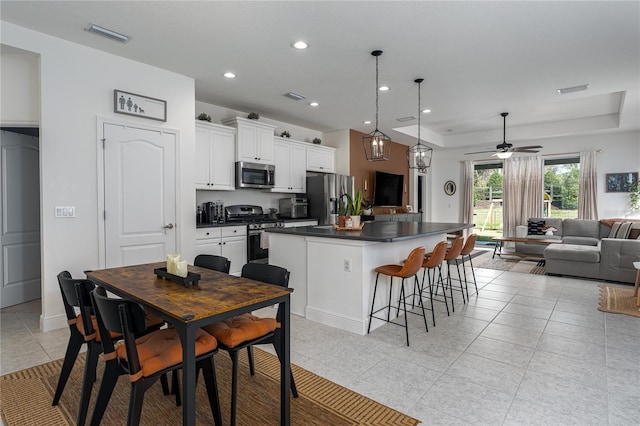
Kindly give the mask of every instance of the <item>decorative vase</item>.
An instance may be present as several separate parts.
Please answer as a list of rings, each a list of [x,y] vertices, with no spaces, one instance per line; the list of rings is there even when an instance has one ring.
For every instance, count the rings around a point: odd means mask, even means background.
[[[338,216],[338,226],[341,227],[345,227],[346,225],[346,216]]]
[[[359,215],[352,215],[351,217],[350,215],[352,222],[352,227],[358,227],[360,226],[361,218]]]
[[[551,230],[547,230],[545,234],[545,235],[549,236],[553,236],[553,231]]]

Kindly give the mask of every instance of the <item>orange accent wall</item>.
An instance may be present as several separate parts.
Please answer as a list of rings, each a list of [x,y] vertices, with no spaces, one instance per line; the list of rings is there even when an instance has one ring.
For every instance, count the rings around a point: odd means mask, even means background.
[[[404,181],[403,206],[409,205],[409,170],[406,155],[407,146],[392,141],[390,155],[388,161],[367,161],[362,142],[362,138],[365,134],[354,130],[350,130],[350,157],[349,174],[355,177],[355,190],[362,190],[364,199],[373,199],[374,189],[375,171],[379,171],[404,175]],[[365,191],[365,179],[367,182],[367,188]]]

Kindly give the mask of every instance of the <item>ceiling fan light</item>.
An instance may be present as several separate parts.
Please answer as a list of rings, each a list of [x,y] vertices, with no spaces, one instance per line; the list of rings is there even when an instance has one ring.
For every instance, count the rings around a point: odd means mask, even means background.
[[[503,159],[507,159],[511,157],[512,156],[512,152],[510,151],[506,151],[508,152],[499,152],[496,154],[498,158]]]

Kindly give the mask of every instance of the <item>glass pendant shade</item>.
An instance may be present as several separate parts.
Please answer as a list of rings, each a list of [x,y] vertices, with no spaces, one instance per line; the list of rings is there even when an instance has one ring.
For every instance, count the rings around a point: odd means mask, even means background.
[[[498,158],[503,159],[507,159],[511,157],[512,156],[512,152],[511,151],[508,151],[504,152],[499,152],[496,154]]]
[[[409,166],[409,169],[415,169],[421,173],[426,173],[428,168],[430,167],[433,153],[433,149],[425,145],[421,144],[420,132],[421,128],[420,119],[420,114],[422,113],[420,103],[420,86],[423,81],[422,77],[415,80],[418,85],[418,123],[417,144],[407,150],[407,158]]]
[[[370,53],[376,58],[376,113],[375,130],[362,138],[366,159],[369,161],[384,161],[389,160],[391,148],[391,139],[384,133],[378,130],[378,90],[379,86],[378,81],[378,57],[384,53],[380,50],[375,50]]]

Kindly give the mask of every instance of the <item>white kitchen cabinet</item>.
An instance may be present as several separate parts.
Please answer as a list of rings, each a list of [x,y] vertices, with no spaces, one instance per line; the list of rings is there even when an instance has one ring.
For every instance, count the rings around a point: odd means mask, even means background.
[[[198,228],[196,231],[196,254],[208,254],[222,256],[226,257],[231,263],[230,268],[230,274],[238,276],[240,275],[243,265],[247,263],[247,230],[246,226],[228,226],[226,227],[218,227]]]
[[[306,148],[302,142],[289,141],[283,138],[275,138],[274,147],[275,181],[275,185],[271,192],[288,193],[302,193],[306,192]]]
[[[307,147],[306,170],[316,172],[335,173],[335,148],[311,145]]]
[[[276,126],[238,117],[234,117],[223,121],[223,124],[235,127],[237,128],[237,134],[236,157],[237,161],[242,161],[266,164],[274,164],[274,131]]]
[[[206,123],[197,122],[196,127],[195,150],[195,177],[196,189],[215,190],[235,190],[235,129],[229,127]]]

